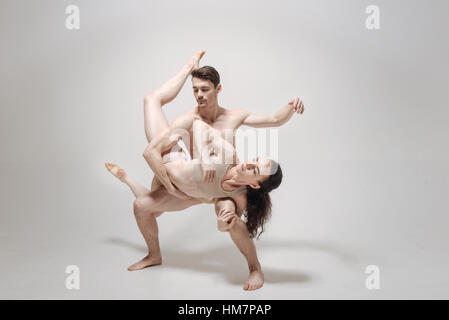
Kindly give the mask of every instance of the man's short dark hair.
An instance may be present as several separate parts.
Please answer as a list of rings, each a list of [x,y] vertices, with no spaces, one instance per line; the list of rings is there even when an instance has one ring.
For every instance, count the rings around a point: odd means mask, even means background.
[[[213,83],[215,88],[217,87],[217,86],[220,82],[220,78],[219,74],[216,69],[210,66],[204,66],[195,70],[191,72],[192,77],[194,77],[205,80],[209,80]]]

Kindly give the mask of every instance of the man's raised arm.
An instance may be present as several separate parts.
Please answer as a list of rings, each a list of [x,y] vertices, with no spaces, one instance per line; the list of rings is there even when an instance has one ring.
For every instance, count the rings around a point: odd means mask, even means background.
[[[143,153],[143,156],[151,168],[154,173],[170,194],[182,199],[187,199],[188,197],[177,189],[171,182],[168,176],[167,171],[162,161],[162,153],[169,150],[187,133],[188,134],[187,130],[191,128],[193,121],[193,116],[190,114],[186,114],[175,119],[171,125],[156,136],[152,140],[147,146]]]
[[[291,99],[288,104],[279,110],[275,114],[269,115],[258,115],[250,113],[251,112],[244,111],[244,118],[241,125],[245,125],[253,127],[275,127],[280,126],[287,122],[291,118],[295,112],[301,115],[304,111],[304,106],[302,101],[298,97],[294,97],[296,98]]]

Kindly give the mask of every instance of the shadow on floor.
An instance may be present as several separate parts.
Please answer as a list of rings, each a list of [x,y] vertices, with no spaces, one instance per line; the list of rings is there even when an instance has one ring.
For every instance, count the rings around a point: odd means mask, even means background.
[[[236,247],[231,244],[228,246],[223,246],[197,251],[189,249],[182,249],[164,248],[163,257],[163,266],[171,268],[188,269],[193,271],[213,273],[224,276],[227,281],[233,284],[240,285],[247,279],[248,273],[246,262]],[[281,248],[290,248],[296,252],[299,250],[314,250],[325,251],[338,256],[341,259],[345,261],[355,261],[352,256],[328,245],[313,243],[309,241],[293,242],[295,241],[282,241],[278,240],[264,243],[257,243],[257,250]],[[295,282],[309,282],[313,279],[311,276],[301,272],[284,270],[267,267],[264,267],[265,283],[272,283]],[[146,247],[121,238],[108,238],[104,242],[114,245],[122,246],[142,252],[142,258],[147,252]]]

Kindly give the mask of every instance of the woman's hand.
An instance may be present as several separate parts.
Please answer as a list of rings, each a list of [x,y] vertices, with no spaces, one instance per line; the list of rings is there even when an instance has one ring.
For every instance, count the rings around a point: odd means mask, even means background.
[[[234,211],[225,209],[221,211],[219,215],[217,217],[217,226],[218,230],[222,232],[226,232],[233,228],[236,222],[239,218],[235,213]]]
[[[216,169],[214,164],[212,163],[202,163],[203,177],[203,182],[207,184],[213,183],[215,178],[216,173]]]

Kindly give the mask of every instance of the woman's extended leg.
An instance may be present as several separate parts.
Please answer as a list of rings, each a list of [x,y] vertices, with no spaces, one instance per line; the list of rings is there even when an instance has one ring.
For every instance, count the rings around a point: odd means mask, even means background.
[[[188,77],[194,69],[198,68],[199,61],[206,51],[200,50],[193,55],[177,74],[166,82],[160,87],[146,96],[144,100],[144,124],[146,136],[149,144],[153,138],[162,131],[169,126],[166,118],[162,110],[162,106],[173,100],[179,93]]]
[[[198,68],[201,57],[205,54],[205,50],[199,50],[191,57],[179,72],[160,87],[146,96],[144,100],[144,123],[145,131],[148,143],[161,132],[169,126],[166,118],[162,110],[162,106],[173,100],[179,93],[188,77],[194,69]],[[137,198],[141,195],[147,194],[149,190],[127,175],[123,169],[114,164],[106,163],[105,166],[111,173],[129,186],[131,190]],[[157,179],[153,179],[151,190],[154,190],[161,185]]]
[[[136,198],[148,195],[152,191],[156,190],[162,185],[158,179],[154,176],[151,186],[151,190],[146,188],[126,173],[124,169],[120,168],[117,164],[105,163],[105,166],[111,174],[112,174],[129,187],[135,196]]]
[[[150,190],[146,188],[139,183],[127,174],[124,169],[120,168],[118,165],[109,163],[105,163],[105,167],[107,168],[109,172],[119,179],[119,180],[128,185],[131,190],[137,199],[140,196],[144,196],[148,194]]]

